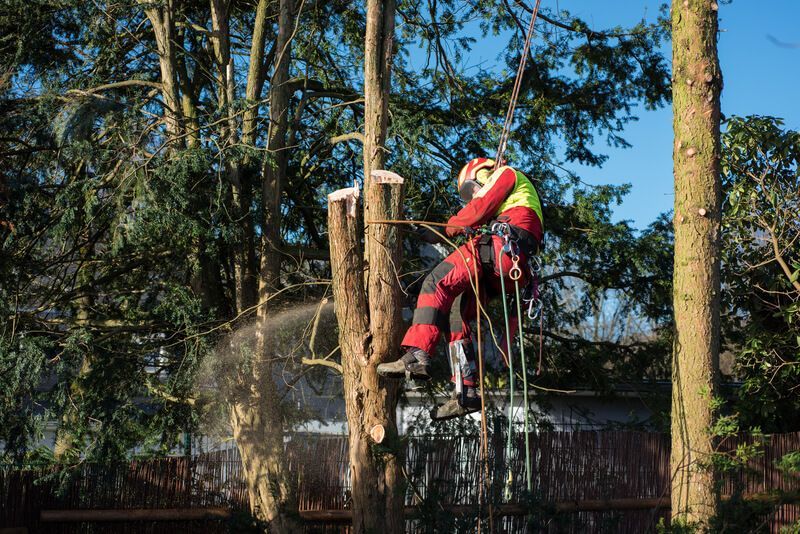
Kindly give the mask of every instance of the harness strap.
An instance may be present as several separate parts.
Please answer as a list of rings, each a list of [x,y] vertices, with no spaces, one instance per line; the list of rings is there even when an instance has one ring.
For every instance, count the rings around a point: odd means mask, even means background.
[[[520,252],[529,257],[538,254],[541,247],[538,239],[530,232],[521,227],[511,224],[501,216],[500,218],[489,221],[486,225],[490,232],[497,235],[501,232],[507,231],[510,235],[510,240],[514,242],[518,247]]]

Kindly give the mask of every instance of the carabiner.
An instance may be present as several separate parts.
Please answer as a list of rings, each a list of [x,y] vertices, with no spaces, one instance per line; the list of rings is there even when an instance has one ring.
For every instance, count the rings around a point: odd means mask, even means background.
[[[528,318],[532,320],[536,318],[541,312],[543,307],[543,303],[541,299],[531,298],[528,302],[528,307],[527,314]]]
[[[541,270],[541,264],[539,259],[537,255],[532,254],[528,259],[529,267],[532,275],[536,276]]]

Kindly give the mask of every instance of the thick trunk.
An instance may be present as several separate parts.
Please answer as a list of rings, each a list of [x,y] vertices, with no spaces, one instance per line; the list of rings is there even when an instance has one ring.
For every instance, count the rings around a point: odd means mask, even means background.
[[[398,219],[400,214],[402,187],[391,187],[372,177],[372,171],[384,168],[387,131],[395,10],[394,0],[370,0],[368,4],[365,52],[365,119],[364,158],[365,220]],[[368,277],[368,287],[370,320],[373,337],[373,352],[381,362],[392,358],[400,340],[402,324],[396,315],[401,303],[401,290],[398,280],[398,271],[401,258],[400,241],[397,227],[390,225],[368,225],[366,229],[365,256],[369,268]]]
[[[233,403],[231,417],[237,444],[242,456],[252,509],[256,517],[269,523],[269,532],[298,532],[300,528],[296,521],[297,503],[283,449],[284,427],[279,395],[272,371],[274,355],[268,340],[268,298],[279,286],[280,258],[276,244],[280,234],[280,193],[285,169],[285,121],[288,105],[288,96],[285,85],[289,70],[292,0],[281,0],[278,37],[275,47],[285,51],[275,68],[270,87],[270,129],[268,137],[268,151],[262,171],[263,197],[261,264],[258,282],[258,297],[260,305],[257,309],[254,364],[250,386],[242,390],[240,397]],[[274,166],[270,164],[270,155],[279,154],[284,163]]]
[[[401,467],[402,457],[397,436],[395,413],[397,398],[397,385],[382,382],[377,376],[376,366],[390,355],[393,349],[386,339],[377,340],[375,336],[386,336],[386,329],[376,327],[378,321],[399,324],[397,303],[377,295],[368,299],[364,284],[364,263],[357,217],[357,189],[350,188],[336,192],[329,197],[328,225],[335,306],[338,321],[350,446],[349,454],[353,501],[353,532],[404,532]],[[391,203],[387,213],[399,214],[402,201],[402,183],[373,183],[371,187],[380,192]],[[379,425],[386,431],[382,452],[376,451],[370,430]],[[385,311],[370,319],[370,308],[377,307],[372,298],[383,303]],[[393,274],[385,273],[387,286],[396,283]]]
[[[54,459],[60,463],[73,463],[78,461],[82,452],[82,447],[76,429],[80,424],[80,406],[83,402],[86,391],[85,381],[89,376],[95,361],[95,354],[90,344],[83,355],[79,370],[69,386],[69,401],[65,404],[61,419],[61,423],[57,431],[54,446]],[[76,227],[84,227],[84,232],[77,238],[87,244],[80,246],[81,261],[77,261],[77,272],[75,276],[76,287],[90,288],[96,275],[91,268],[92,262],[88,261],[94,256],[94,247],[90,242],[91,229],[84,226],[85,221],[82,210],[78,210],[79,215]],[[83,291],[81,296],[75,300],[74,309],[75,316],[79,323],[87,322],[91,317],[95,304],[92,291]],[[82,168],[85,162],[77,164],[78,169]]]
[[[271,26],[267,20],[269,0],[260,0],[256,9],[245,93],[246,107],[242,115],[242,124],[241,143],[246,150],[243,157],[241,166],[236,175],[236,180],[233,185],[233,196],[234,210],[240,222],[242,246],[234,251],[234,273],[237,307],[240,313],[256,304],[258,300],[258,266],[256,252],[256,236],[254,226],[254,218],[250,208],[253,196],[253,187],[256,175],[253,155],[258,132],[258,118],[260,107],[257,103],[261,98],[264,81],[265,45],[268,31]]]
[[[292,28],[292,15],[294,0],[280,0],[276,46],[276,55],[274,72],[270,80],[269,97],[270,104],[267,149],[262,167],[263,225],[259,287],[259,303],[277,288],[280,268],[280,212],[282,189],[284,185],[287,159],[286,154],[286,135],[288,124],[288,113],[289,91],[287,85],[291,53],[290,41]],[[259,308],[260,313],[266,313],[266,305]]]
[[[675,206],[674,224],[675,232],[674,286],[675,339],[673,361],[672,439],[672,520],[705,523],[718,512],[718,500],[714,472],[707,467],[713,450],[713,438],[709,432],[714,417],[711,402],[716,390],[716,378],[718,366],[720,289],[719,254],[721,192],[719,168],[720,150],[719,126],[722,79],[716,52],[717,26],[717,4],[709,0],[690,0],[686,2],[672,2],[673,47],[673,86]]]
[[[368,0],[365,43],[364,94],[365,99],[364,116],[364,176],[369,177],[373,169],[382,169],[385,159],[385,145],[388,121],[388,102],[390,90],[395,18],[395,0]],[[365,209],[370,209],[368,204]]]
[[[283,426],[278,394],[271,376],[261,376],[258,370],[254,373],[252,384],[231,405],[231,423],[234,437],[242,459],[243,472],[247,486],[251,511],[255,518],[269,525],[269,531],[273,533],[287,533],[298,532],[301,528],[297,521],[297,511],[296,492],[286,465]]]
[[[401,302],[398,272],[401,261],[401,242],[396,228],[386,225],[367,225],[364,251],[361,246],[357,222],[357,189],[346,189],[329,196],[329,234],[334,297],[340,333],[346,411],[349,429],[350,461],[353,501],[353,532],[404,532],[403,504],[404,498],[401,480],[402,453],[397,436],[395,413],[397,401],[397,385],[379,380],[376,370],[378,364],[396,357],[402,323],[400,317]],[[364,213],[367,220],[402,218],[403,180],[385,179],[374,171],[384,168],[395,11],[394,0],[368,0],[367,5],[367,21],[365,42]],[[371,429],[381,426],[386,436],[381,453],[375,450]],[[368,272],[364,277],[365,259]]]

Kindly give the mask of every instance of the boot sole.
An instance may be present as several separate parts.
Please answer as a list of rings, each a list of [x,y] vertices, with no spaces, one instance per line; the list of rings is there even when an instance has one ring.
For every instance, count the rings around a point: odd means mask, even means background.
[[[404,380],[407,376],[405,372],[401,373],[391,372],[383,372],[377,371],[377,374],[383,378],[395,380]],[[430,375],[426,375],[411,373],[410,376],[411,380],[416,380],[427,381],[431,379]]]
[[[444,416],[437,416],[438,406],[436,409],[432,409],[430,413],[431,419],[435,421],[445,421],[460,417],[463,417],[470,414],[480,412],[481,410],[480,408],[468,409],[462,409],[463,411]]]

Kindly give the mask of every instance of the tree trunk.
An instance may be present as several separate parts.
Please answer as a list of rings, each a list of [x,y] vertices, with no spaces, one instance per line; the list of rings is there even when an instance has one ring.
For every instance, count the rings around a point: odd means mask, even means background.
[[[716,392],[719,346],[720,273],[719,254],[721,191],[719,166],[720,154],[719,120],[722,79],[716,51],[717,27],[717,4],[709,0],[691,0],[672,3],[673,55],[674,169],[675,187],[674,227],[675,231],[674,290],[675,336],[673,362],[672,429],[672,521],[704,524],[718,512],[718,492],[715,486],[715,474],[708,466],[714,443],[710,430],[714,416],[711,401]]]
[[[242,459],[250,500],[251,509],[256,518],[268,523],[270,533],[297,532],[302,529],[297,522],[297,502],[284,452],[284,423],[279,392],[273,374],[273,364],[275,356],[269,343],[268,329],[277,327],[268,323],[268,298],[279,287],[280,259],[277,244],[280,237],[280,208],[281,190],[286,167],[285,142],[289,95],[286,86],[289,71],[293,0],[280,0],[276,49],[283,52],[276,62],[270,86],[270,127],[264,164],[262,169],[263,195],[261,262],[258,284],[258,306],[256,314],[255,351],[251,378],[247,376],[245,387],[232,405],[231,418],[235,437]],[[246,129],[252,125],[254,118],[250,117]],[[256,13],[266,16],[262,9]],[[263,31],[257,24],[256,31]],[[274,166],[275,156],[279,158]]]
[[[236,94],[234,58],[231,51],[229,2],[222,0],[210,0],[210,7],[213,35],[211,39],[219,84],[217,95],[220,112],[226,117],[225,125],[221,129],[221,137],[224,151],[231,155],[225,158],[226,173],[231,187],[231,199],[238,229],[239,245],[233,248],[236,312],[240,313],[256,304],[256,281],[253,219],[250,212],[250,206],[252,199],[250,180],[243,176],[241,163],[234,148],[239,144],[239,136],[237,114],[234,105]],[[259,29],[257,18],[256,23]]]
[[[265,374],[270,369],[268,357],[257,357],[251,383],[243,388],[242,394],[231,403],[231,422],[234,438],[241,456],[244,476],[247,486],[251,512],[255,518],[269,525],[269,532],[277,534],[298,532],[301,528],[296,519],[298,510],[296,495],[286,463],[282,414],[278,392],[271,374]]]
[[[395,355],[397,339],[387,339],[392,333],[400,324],[398,301],[393,301],[394,291],[369,293],[369,302],[364,283],[364,265],[357,214],[358,189],[348,188],[329,195],[328,228],[331,254],[332,282],[342,358],[345,400],[349,431],[349,455],[353,503],[353,532],[404,532],[402,475],[401,470],[402,457],[397,433],[395,415],[397,399],[397,386],[380,380],[376,372],[377,364]],[[401,215],[403,181],[386,183],[379,178],[370,178],[372,190],[386,201],[382,206],[387,217]],[[375,449],[371,429],[379,425],[386,435],[381,452]],[[384,253],[399,261],[396,234],[383,242],[388,246]],[[384,282],[388,287],[397,283],[395,272],[384,272]]]
[[[255,145],[257,137],[261,94],[263,88],[265,67],[268,61],[265,57],[265,45],[268,31],[271,27],[268,17],[269,0],[260,0],[256,8],[247,79],[245,90],[246,107],[243,113],[241,143],[245,149],[240,171],[233,189],[234,203],[234,211],[239,214],[243,245],[240,250],[234,250],[236,294],[238,310],[240,313],[256,304],[258,300],[258,266],[256,252],[256,236],[254,228],[254,218],[250,209],[253,196],[253,186],[258,169],[254,161]]]
[[[274,72],[270,79],[269,98],[270,103],[269,114],[270,123],[268,132],[267,149],[262,166],[263,226],[259,288],[259,302],[263,302],[270,292],[274,291],[278,283],[280,264],[280,213],[282,190],[285,180],[287,159],[286,154],[286,134],[288,127],[288,116],[289,90],[287,85],[291,54],[291,43],[293,0],[280,0],[279,5],[278,30]],[[266,314],[266,306],[259,307],[259,313]]]
[[[174,0],[166,0],[163,6],[157,7],[147,0],[139,0],[139,4],[154,6],[145,8],[145,12],[152,25],[158,52],[162,89],[162,96],[165,108],[164,113],[168,143],[176,142],[182,133],[181,114],[182,105],[180,99],[178,87],[176,58],[175,49],[176,37],[174,23]]]
[[[391,72],[395,19],[395,0],[367,0],[367,13],[365,45],[364,92],[365,101],[364,114],[364,177],[369,177],[373,169],[382,169],[385,158],[385,149],[384,145],[387,133],[388,115],[388,101],[390,92]],[[365,209],[370,210],[368,201]]]
[[[79,438],[75,430],[80,423],[79,419],[80,415],[78,405],[83,403],[86,390],[83,383],[91,372],[94,361],[94,354],[89,349],[83,356],[80,368],[69,387],[69,401],[65,406],[61,418],[60,425],[56,433],[53,452],[55,461],[59,463],[77,463],[80,459],[83,444],[78,442]],[[77,301],[78,310],[76,317],[80,320],[87,320],[88,314],[90,297],[84,296]],[[87,269],[83,268],[79,273],[79,281],[81,280],[80,274]]]
[[[398,272],[401,261],[401,243],[397,228],[390,225],[367,225],[363,257],[357,227],[357,189],[349,188],[329,196],[329,234],[334,297],[340,332],[345,401],[349,432],[349,454],[353,501],[353,532],[404,532],[403,503],[404,497],[401,480],[402,453],[396,427],[397,384],[380,381],[376,371],[377,364],[396,358],[402,325],[400,316],[401,300]],[[367,220],[402,218],[403,182],[401,178],[374,171],[383,168],[385,158],[395,11],[394,0],[368,0],[365,45],[364,179],[365,199],[364,213]],[[377,426],[383,429],[376,435],[386,436],[381,453],[375,450],[371,430]],[[365,288],[364,259],[368,268]]]

